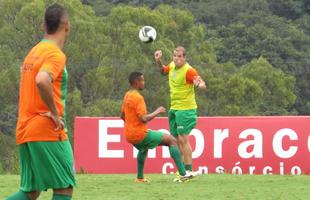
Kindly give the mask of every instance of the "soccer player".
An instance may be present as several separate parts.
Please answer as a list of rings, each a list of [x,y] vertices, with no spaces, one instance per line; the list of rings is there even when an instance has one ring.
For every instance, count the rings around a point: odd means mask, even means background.
[[[168,75],[169,79],[170,93],[170,102],[171,106],[168,115],[170,132],[177,140],[178,145],[182,155],[184,164],[187,171],[192,171],[192,150],[191,146],[189,142],[189,135],[192,129],[196,126],[197,120],[197,106],[195,98],[195,87],[202,89],[206,89],[206,84],[194,68],[189,65],[186,61],[186,51],[184,47],[180,46],[175,48],[173,54],[173,61],[169,64],[165,66],[162,63],[162,51],[158,50],[154,53],[154,57],[157,64],[160,68],[163,75]]]
[[[181,175],[179,181],[182,182],[189,180],[193,176],[187,173],[182,162],[180,152],[175,138],[169,134],[165,134],[161,132],[147,129],[146,123],[150,121],[155,118],[159,114],[165,112],[165,107],[159,107],[153,112],[149,114],[147,112],[146,105],[143,97],[140,93],[144,88],[145,83],[143,74],[139,72],[132,72],[129,77],[129,82],[131,86],[131,90],[130,90],[125,94],[122,105],[122,112],[121,117],[125,123],[125,128],[124,132],[125,134],[126,140],[138,149],[137,164],[137,177],[136,182],[150,182],[144,176],[144,165],[148,150],[160,145],[164,145],[169,147],[169,152],[175,163]]]
[[[43,40],[33,47],[25,58],[21,70],[21,75],[19,99],[19,112],[16,133],[16,141],[18,146],[20,158],[20,174],[21,182],[19,191],[6,199],[9,200],[34,200],[39,197],[40,191],[44,191],[50,188],[53,188],[53,200],[67,200],[71,199],[72,194],[75,183],[73,164],[73,155],[71,146],[66,133],[65,108],[67,78],[68,78],[65,65],[66,61],[66,57],[62,50],[70,29],[69,17],[67,12],[60,4],[54,4],[46,9],[44,26],[45,30],[45,35]]]

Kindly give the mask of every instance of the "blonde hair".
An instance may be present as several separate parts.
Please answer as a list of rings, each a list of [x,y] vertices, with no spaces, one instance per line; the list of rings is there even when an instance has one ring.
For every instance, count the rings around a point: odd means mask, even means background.
[[[181,51],[183,54],[183,56],[186,56],[186,49],[182,46],[178,46],[173,50],[175,51],[179,51],[177,52]]]

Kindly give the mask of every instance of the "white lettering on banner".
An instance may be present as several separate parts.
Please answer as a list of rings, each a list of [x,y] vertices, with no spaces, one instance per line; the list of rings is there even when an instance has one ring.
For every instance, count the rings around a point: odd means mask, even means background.
[[[218,166],[215,168],[215,172],[220,174],[225,173],[225,168],[222,166]]]
[[[252,175],[253,175],[256,168],[255,166],[250,166],[249,169],[249,174]]]
[[[265,175],[270,174],[268,175],[272,175],[272,167],[268,166],[267,166],[263,168],[263,174]]]
[[[163,164],[162,169],[162,174],[174,174],[175,169],[173,164],[169,162],[167,162]],[[240,162],[237,162],[233,168],[232,167],[231,173],[234,174],[242,175],[243,173],[243,171],[240,165]],[[291,175],[301,175],[302,173],[302,171],[300,167],[298,166],[293,166],[290,171],[291,173]],[[264,175],[272,175],[273,168],[270,166],[265,166],[264,168],[263,166],[262,173]],[[209,172],[209,168],[206,166],[198,166],[198,172],[201,174],[208,174]],[[227,172],[223,166],[216,166],[215,168],[215,172],[221,174],[227,173]],[[249,166],[248,170],[248,174],[253,175],[256,168],[255,166]],[[280,167],[280,173],[282,170],[282,174],[284,170],[284,165],[281,161],[279,165]],[[258,172],[257,172],[258,174],[260,173]]]
[[[108,143],[116,142],[120,142],[120,135],[112,134],[108,134],[108,128],[120,128],[124,127],[124,123],[123,120],[99,120],[99,154],[99,158],[124,158],[124,151],[122,150],[109,150],[108,147]]]
[[[243,131],[242,131],[240,135],[239,136],[240,139],[245,139],[250,136],[253,136],[254,138],[253,140],[249,140],[241,143],[238,148],[238,152],[240,157],[245,158],[245,159],[253,157],[258,158],[262,158],[263,156],[262,151],[263,147],[263,143],[262,134],[259,130],[255,129],[247,129]],[[253,146],[253,148],[252,152],[247,152],[247,149],[251,146]]]
[[[167,171],[168,167],[170,170],[170,174],[171,174],[175,173],[173,172],[174,166],[172,163],[168,162],[166,164],[165,162],[162,168],[162,174],[167,174],[168,173]]]
[[[227,129],[222,130],[220,129],[215,129],[214,132],[214,158],[222,158],[222,148],[223,150],[222,144],[224,140],[224,139],[228,138],[229,134],[229,130]]]
[[[168,162],[167,162],[163,164],[162,169],[162,174],[174,174],[175,172],[174,165],[172,163]],[[208,167],[206,166],[199,166],[198,169],[199,173],[202,174],[208,174]],[[222,172],[223,174],[224,172],[224,168],[221,166],[218,167]],[[219,167],[220,167],[222,168],[220,169]],[[171,172],[168,172],[169,171]]]
[[[240,166],[237,166],[241,163],[239,162],[238,161],[232,169],[232,174],[237,174],[241,175],[242,174],[242,170]]]
[[[295,146],[290,146],[288,150],[284,150],[282,145],[283,143],[283,139],[286,135],[287,136],[291,139],[289,140],[298,140],[298,137],[295,131],[291,129],[285,128],[278,131],[277,132],[274,136],[273,141],[273,147],[275,154],[281,158],[290,158],[296,154],[298,148]]]
[[[299,166],[295,166],[291,168],[291,174],[294,175],[301,175],[301,170]]]
[[[198,170],[200,173],[201,174],[208,174],[208,167],[206,166],[200,166],[199,165]]]
[[[284,163],[282,162],[280,162],[280,175],[284,175]]]
[[[163,146],[162,149],[162,157],[165,158],[170,158],[170,154],[169,149],[167,146]],[[168,130],[164,129],[160,129],[157,131],[160,131],[166,134],[170,134],[170,133]]]
[[[284,172],[294,175],[299,175],[303,173],[304,166],[296,166],[300,163],[295,162],[297,165],[290,168],[285,167],[285,165],[290,165],[290,160],[278,163],[276,167],[274,166],[274,162],[266,163],[266,166],[256,165],[255,161],[249,166],[245,167],[242,159],[259,158],[264,158],[272,149],[275,155],[271,154],[270,156],[277,158],[288,159],[296,156],[299,149],[310,152],[310,134],[306,135],[305,140],[302,141],[304,146],[301,148],[296,141],[300,140],[299,136],[293,129],[285,128],[276,130],[276,132],[268,132],[272,141],[263,145],[263,136],[266,136],[258,129],[251,128],[249,129],[245,129],[240,133],[234,133],[232,139],[232,134],[228,128],[224,128],[222,129],[213,129],[214,133],[213,142],[213,157],[212,154],[212,150],[207,153],[203,150],[206,148],[206,139],[212,138],[211,136],[204,134],[200,129],[193,129],[190,135],[193,136],[195,144],[195,149],[193,149],[192,157],[195,159],[200,158],[206,154],[207,157],[211,156],[211,159],[223,158],[225,159],[229,156],[238,153],[240,157],[238,162],[236,162],[234,166],[227,168],[226,164],[220,163],[224,166],[212,166],[212,170],[206,166],[197,166],[199,171],[204,174],[211,172],[224,173],[241,174],[245,173],[252,174],[257,174],[261,173],[265,175],[267,174],[271,175],[277,173],[284,175]],[[103,120],[99,120],[99,131],[98,129],[99,143],[98,154],[99,158],[124,158],[125,151],[122,147],[121,134],[113,134],[113,128],[123,128],[124,124],[123,120],[113,119],[105,119]],[[148,158],[170,158],[169,148],[165,146],[162,146],[161,156],[156,148],[148,151]],[[177,170],[176,169],[171,159],[162,166],[162,174],[173,173]],[[133,147],[132,158],[136,158],[138,151]],[[228,148],[232,150],[227,153],[230,155],[223,155],[223,150]],[[157,130],[163,132],[166,134],[170,134],[168,130],[164,129]],[[110,147],[111,143],[115,144],[113,149]],[[226,146],[231,144],[232,141],[234,141],[233,146]],[[208,141],[208,146],[213,141]],[[240,140],[234,140],[240,138]],[[266,147],[266,153],[264,151]]]
[[[170,156],[169,147],[165,146],[162,146],[162,157],[165,158],[170,158]]]
[[[198,158],[201,156],[204,150],[204,137],[201,131],[197,129],[193,129],[190,134],[194,136],[195,138],[196,144],[195,148],[192,152],[192,157],[193,159]]]

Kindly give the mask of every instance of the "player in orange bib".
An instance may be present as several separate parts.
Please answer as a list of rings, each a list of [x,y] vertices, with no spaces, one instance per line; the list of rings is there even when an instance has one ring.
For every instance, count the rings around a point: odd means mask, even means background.
[[[18,146],[20,157],[20,174],[21,180],[20,187],[20,191],[7,198],[7,200],[33,200],[38,198],[41,192],[50,188],[53,189],[53,200],[67,200],[71,199],[72,194],[75,183],[73,164],[73,155],[71,146],[68,140],[66,132],[65,108],[67,81],[68,77],[65,65],[66,61],[66,57],[62,50],[70,29],[69,17],[67,12],[60,4],[54,4],[46,9],[44,26],[46,33],[43,40],[32,48],[25,58],[21,70],[21,74],[19,100],[19,112],[16,133],[16,142]]]
[[[146,105],[143,97],[139,92],[144,89],[144,77],[142,73],[138,72],[132,72],[129,77],[129,81],[132,89],[127,92],[124,97],[122,105],[122,113],[121,117],[125,123],[125,129],[124,133],[127,141],[137,148],[139,150],[137,158],[137,177],[136,182],[149,182],[144,176],[144,165],[148,150],[156,147],[160,145],[164,145],[169,147],[170,154],[174,161],[177,166],[181,176],[178,181],[183,182],[188,180],[194,176],[186,172],[185,168],[181,160],[181,156],[178,148],[176,139],[169,134],[165,134],[159,131],[155,131],[147,129],[147,123],[153,119],[159,114],[165,112],[165,107],[159,107],[153,112],[149,114],[147,112]]]

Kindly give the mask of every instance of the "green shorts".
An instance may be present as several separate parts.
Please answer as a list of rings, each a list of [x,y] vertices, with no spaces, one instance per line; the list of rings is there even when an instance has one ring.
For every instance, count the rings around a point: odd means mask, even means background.
[[[20,174],[21,180],[20,189],[25,192],[36,191],[44,191],[50,188],[55,189],[67,188],[71,186],[75,186],[74,170],[73,165],[73,152],[70,143],[67,139],[66,141],[56,142],[29,142],[19,145],[20,163]]]
[[[152,149],[156,147],[161,144],[164,133],[159,131],[148,130],[146,136],[143,141],[142,141],[139,143],[133,145],[140,151],[145,151],[149,149]]]
[[[178,135],[186,135],[190,134],[191,130],[196,126],[197,122],[197,111],[196,109],[186,110],[176,110],[171,109],[168,114],[170,133],[175,137]]]

